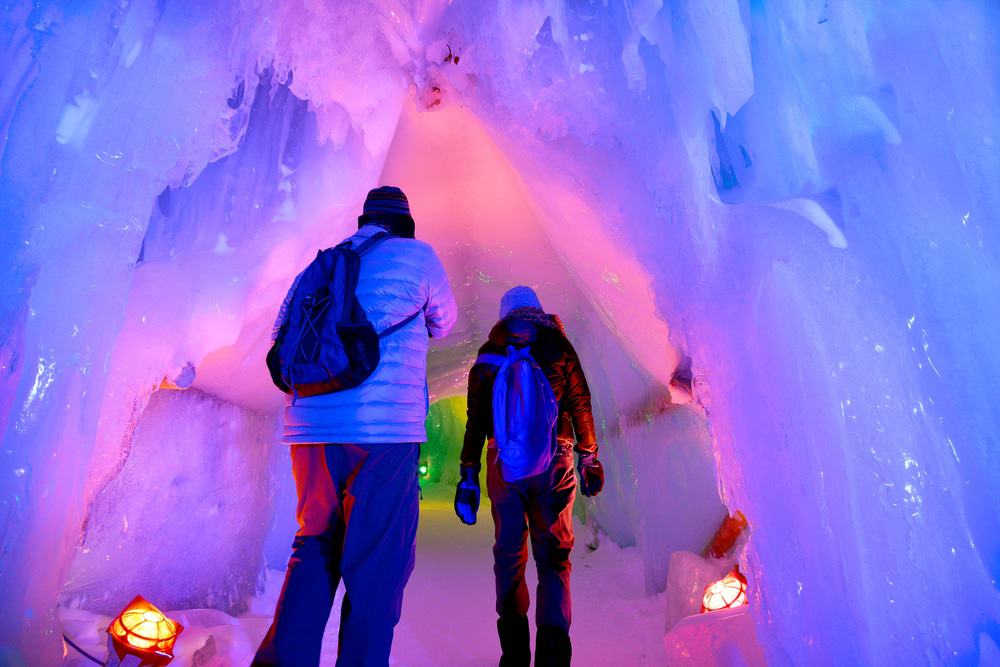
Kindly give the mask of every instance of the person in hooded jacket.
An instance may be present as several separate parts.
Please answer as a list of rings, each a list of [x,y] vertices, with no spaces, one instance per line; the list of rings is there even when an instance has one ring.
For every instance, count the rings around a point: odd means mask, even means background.
[[[570,553],[574,542],[572,510],[577,484],[573,470],[573,451],[577,451],[581,490],[586,497],[600,493],[605,475],[599,459],[589,387],[578,357],[558,317],[544,312],[535,292],[527,287],[515,287],[502,297],[499,322],[492,329],[468,376],[468,415],[454,509],[463,523],[474,525],[480,501],[479,475],[484,441],[489,441],[487,456],[487,486],[495,526],[494,567],[502,667],[527,667],[531,661],[528,619],[529,597],[525,579],[529,535],[538,573],[535,662],[537,666],[566,667],[571,661]],[[505,481],[495,445],[493,411],[493,383],[510,347],[521,348],[528,345],[532,356],[548,379],[558,406],[555,455],[547,471],[512,482]]]
[[[349,240],[355,248],[375,234],[388,231],[393,235],[362,256],[356,295],[375,331],[384,331],[416,314],[413,320],[380,340],[380,362],[372,375],[359,386],[344,391],[297,398],[285,409],[284,442],[291,445],[292,472],[298,496],[297,515],[299,527],[273,621],[252,664],[303,667],[319,664],[323,635],[340,579],[347,588],[341,612],[337,667],[384,667],[388,664],[394,629],[400,618],[403,591],[413,569],[419,504],[418,463],[420,444],[426,441],[425,422],[428,405],[426,366],[428,337],[445,337],[456,322],[457,308],[445,271],[431,246],[414,238],[415,227],[404,192],[392,186],[369,191],[357,232]],[[273,341],[279,336],[300,274],[291,288],[275,325]]]

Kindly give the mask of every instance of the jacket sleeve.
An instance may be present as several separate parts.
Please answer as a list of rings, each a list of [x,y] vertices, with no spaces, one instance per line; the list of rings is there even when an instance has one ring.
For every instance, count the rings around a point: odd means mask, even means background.
[[[489,435],[492,419],[492,390],[497,368],[491,364],[477,363],[470,369],[467,396],[467,420],[461,459],[461,464],[480,466],[484,442]]]
[[[588,384],[577,354],[571,344],[567,340],[566,363],[566,396],[567,406],[572,419],[577,443],[575,448],[578,453],[592,453],[597,451],[597,444],[591,400],[591,395]]]
[[[432,249],[430,255],[431,259],[428,274],[428,285],[427,302],[425,308],[425,318],[429,334],[433,338],[440,338],[448,335],[456,322],[457,316],[457,306],[444,267]]]

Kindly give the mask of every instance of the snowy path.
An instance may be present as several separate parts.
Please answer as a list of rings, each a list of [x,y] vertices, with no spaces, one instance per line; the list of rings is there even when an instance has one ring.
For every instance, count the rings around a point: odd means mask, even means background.
[[[435,489],[422,501],[416,567],[405,594],[403,613],[393,648],[392,664],[407,667],[483,667],[497,664],[499,648],[496,636],[492,572],[492,523],[487,505],[482,508],[478,525],[466,528],[453,515],[449,489]],[[645,596],[641,562],[636,549],[620,549],[606,539],[594,553],[585,547],[591,536],[577,523],[577,543],[573,558],[574,666],[579,667],[664,665],[665,657],[662,640],[665,604],[663,596]],[[213,634],[217,653],[205,667],[239,667],[248,664],[252,653],[269,624],[284,573],[269,570],[266,592],[252,602],[250,612],[236,620],[212,609],[170,613],[186,626],[174,664],[185,667],[192,664],[192,654]],[[64,624],[87,646],[99,647],[86,640],[100,638],[94,628],[107,627],[107,621],[79,611],[63,610]],[[322,665],[332,667],[335,662],[341,588],[326,632]],[[534,571],[529,564],[528,583],[534,600]],[[79,664],[71,652],[65,665]]]
[[[423,501],[416,568],[406,592],[403,614],[393,652],[395,664],[417,667],[440,665],[455,667],[479,667],[496,664],[500,652],[496,636],[492,563],[492,522],[487,505],[480,511],[479,522],[474,528],[462,525],[455,516],[449,498]],[[589,538],[578,524],[578,538],[573,560],[574,666],[664,665],[662,631],[665,603],[662,597],[645,596],[641,562],[635,549],[622,550],[606,540],[596,552],[590,552],[585,545]],[[529,587],[534,601],[535,579],[533,565],[529,565]],[[336,637],[328,631],[334,649]]]

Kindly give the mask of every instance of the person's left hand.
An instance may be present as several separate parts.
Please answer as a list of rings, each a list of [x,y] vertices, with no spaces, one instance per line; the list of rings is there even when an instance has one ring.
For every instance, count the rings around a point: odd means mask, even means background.
[[[578,462],[578,468],[580,475],[580,485],[583,495],[587,497],[592,497],[598,495],[603,488],[604,482],[604,471],[603,466],[597,458],[597,452],[587,454],[580,454]]]

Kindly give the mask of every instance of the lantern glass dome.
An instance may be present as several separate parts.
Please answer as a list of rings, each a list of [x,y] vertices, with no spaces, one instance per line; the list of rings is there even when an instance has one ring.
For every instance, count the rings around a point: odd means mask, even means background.
[[[701,612],[705,612],[737,607],[747,604],[747,579],[739,572],[738,565],[725,577],[707,586],[704,593]]]
[[[156,607],[140,596],[136,596],[107,629],[114,639],[126,647],[144,652],[153,652],[172,657],[171,653],[175,642],[183,628],[179,623],[168,618]]]

